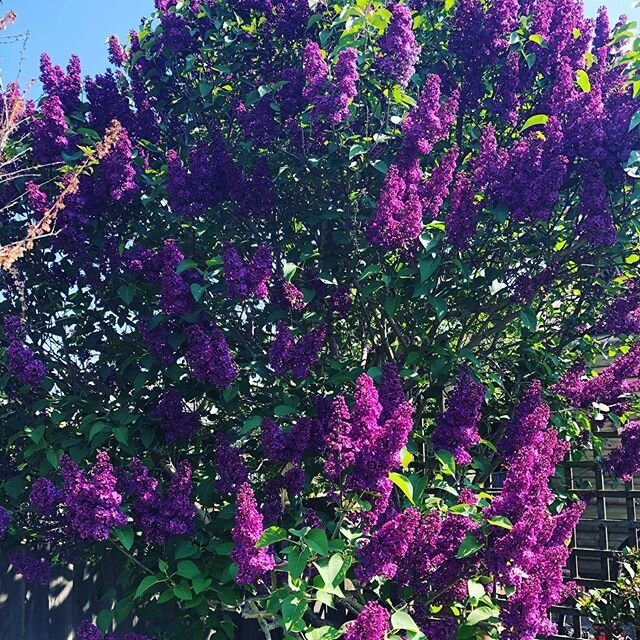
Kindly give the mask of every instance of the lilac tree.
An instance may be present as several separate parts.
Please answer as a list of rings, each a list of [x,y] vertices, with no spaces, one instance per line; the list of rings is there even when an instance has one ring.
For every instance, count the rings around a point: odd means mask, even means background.
[[[638,52],[625,19],[611,29],[604,9],[595,21],[584,18],[580,0],[439,1],[321,0],[156,1],[156,10],[124,44],[109,40],[111,70],[83,81],[77,57],[64,69],[42,56],[43,97],[34,104],[8,88],[3,104],[19,105],[21,124],[4,144],[4,156],[31,170],[4,181],[1,238],[3,341],[0,530],[15,573],[47,583],[50,564],[74,562],[112,551],[129,559],[116,601],[99,603],[76,633],[80,640],[122,637],[117,627],[135,613],[155,638],[233,637],[238,615],[255,621],[266,638],[360,640],[493,637],[528,640],[553,631],[547,612],[575,592],[562,578],[571,532],[586,505],[565,490],[555,468],[569,452],[592,447],[599,456],[598,420],[611,419],[622,431],[622,448],[603,463],[622,478],[638,471],[634,393],[640,371],[638,271]],[[159,615],[169,608],[176,623],[168,628]],[[596,374],[603,355],[614,362]]]

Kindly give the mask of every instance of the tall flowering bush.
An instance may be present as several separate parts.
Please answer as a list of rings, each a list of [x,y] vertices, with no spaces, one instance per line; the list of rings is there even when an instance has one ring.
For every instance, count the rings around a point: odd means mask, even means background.
[[[586,20],[580,0],[337,0],[247,0],[199,1],[156,0],[156,9],[124,43],[109,39],[110,70],[84,79],[77,57],[64,68],[42,56],[43,97],[32,103],[13,85],[1,97],[15,124],[2,149],[16,171],[1,182],[2,339],[0,536],[15,574],[47,585],[53,565],[87,561],[109,552],[127,559],[115,599],[96,603],[76,632],[77,639],[233,637],[241,617],[254,622],[265,638],[361,640],[488,637],[525,640],[554,632],[548,611],[577,592],[563,577],[571,533],[586,503],[566,490],[558,466],[569,452],[601,451],[597,425],[607,419],[621,430],[621,448],[601,461],[607,472],[627,478],[639,470],[634,414],[640,369],[638,270],[638,51],[625,18],[611,27],[605,10]],[[135,617],[146,635],[119,633],[118,626]]]

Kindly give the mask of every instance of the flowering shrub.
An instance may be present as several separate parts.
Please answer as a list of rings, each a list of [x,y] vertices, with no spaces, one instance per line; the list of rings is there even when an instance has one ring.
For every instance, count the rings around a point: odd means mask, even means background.
[[[554,631],[547,611],[575,592],[563,579],[569,538],[585,504],[567,491],[555,469],[568,452],[593,447],[599,456],[598,421],[611,420],[622,430],[622,447],[602,463],[624,479],[638,470],[634,395],[640,371],[637,190],[638,165],[638,52],[625,19],[612,28],[603,9],[595,22],[584,18],[579,0],[440,1],[320,0],[156,1],[156,11],[124,45],[110,38],[111,70],[82,82],[80,62],[73,57],[65,71],[42,56],[43,98],[33,104],[11,86],[2,101],[21,116],[3,150],[18,171],[3,183],[1,240],[3,340],[0,531],[14,570],[28,580],[49,581],[50,565],[89,559],[108,551],[128,557],[116,603],[96,604],[77,632],[78,639],[117,638],[119,624],[136,614],[155,638],[233,637],[239,615],[255,621],[266,637],[360,640],[493,637],[528,640]],[[615,360],[598,373],[603,357]]]

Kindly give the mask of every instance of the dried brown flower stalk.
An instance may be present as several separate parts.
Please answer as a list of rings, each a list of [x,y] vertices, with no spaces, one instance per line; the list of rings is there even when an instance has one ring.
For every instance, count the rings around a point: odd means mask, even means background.
[[[10,10],[0,19],[0,30],[5,30],[8,25],[13,23],[17,19],[17,15],[14,11]]]
[[[67,198],[78,191],[81,175],[90,168],[98,164],[113,147],[122,135],[122,126],[117,120],[113,120],[101,141],[97,143],[95,150],[88,151],[85,160],[75,169],[65,176],[65,186],[49,209],[44,214],[39,221],[29,226],[26,236],[22,239],[4,246],[0,248],[0,268],[9,271],[15,263],[29,251],[33,249],[36,240],[55,234],[54,228],[57,217],[64,208]]]

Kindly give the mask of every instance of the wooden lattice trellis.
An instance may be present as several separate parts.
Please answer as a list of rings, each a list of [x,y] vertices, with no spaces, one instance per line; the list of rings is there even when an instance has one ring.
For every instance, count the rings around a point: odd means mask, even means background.
[[[592,495],[590,502],[575,530],[572,541],[572,550],[566,573],[580,586],[586,589],[612,584],[616,577],[616,567],[615,552],[627,546],[638,547],[640,524],[637,519],[640,490],[636,488],[638,480],[623,483],[609,476],[594,462],[592,452],[581,452],[580,460],[570,459],[566,461],[560,471],[569,492],[579,495]],[[592,630],[587,620],[579,616],[575,609],[568,605],[554,609],[554,618],[558,624],[558,638],[572,637],[577,638],[590,637]],[[603,450],[605,454],[619,445],[619,435],[612,426],[597,433],[603,439]]]

